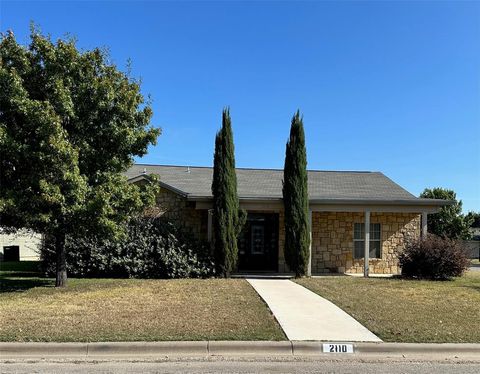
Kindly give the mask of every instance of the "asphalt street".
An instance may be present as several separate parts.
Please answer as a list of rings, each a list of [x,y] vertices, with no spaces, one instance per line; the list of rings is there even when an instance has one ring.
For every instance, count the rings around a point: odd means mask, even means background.
[[[374,374],[378,373],[401,374],[411,373],[420,374],[426,373],[445,374],[478,374],[480,365],[478,362],[445,361],[441,362],[419,362],[403,360],[384,360],[380,361],[370,360],[365,361],[356,359],[335,361],[294,359],[288,360],[236,360],[216,359],[218,360],[170,361],[155,361],[137,362],[113,360],[97,361],[30,361],[26,360],[16,361],[4,361],[0,363],[0,373],[67,373],[71,374],[88,373],[206,373],[273,373],[277,374],[284,373],[331,373]]]

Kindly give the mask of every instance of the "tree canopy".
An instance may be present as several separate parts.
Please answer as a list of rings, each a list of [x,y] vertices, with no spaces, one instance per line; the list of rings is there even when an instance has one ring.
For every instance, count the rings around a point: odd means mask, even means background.
[[[244,211],[239,209],[239,201],[237,193],[237,183],[235,165],[233,134],[229,109],[225,108],[222,114],[222,126],[216,135],[212,186],[213,204],[214,252],[216,265],[219,273],[226,277],[237,268],[238,252],[237,238],[241,231],[246,219],[246,215]]]
[[[308,210],[308,189],[307,162],[304,129],[303,128],[303,119],[298,111],[293,117],[291,123],[290,135],[286,147],[286,152],[284,169],[283,192],[283,198],[285,210],[285,260],[291,271],[295,272],[297,277],[308,274],[309,250],[310,240]]]
[[[32,27],[29,45],[20,45],[12,32],[2,36],[0,43],[0,174],[2,186],[0,196],[0,216],[2,226],[29,228],[55,239],[57,251],[57,286],[63,286],[66,282],[64,243],[66,235],[92,234],[117,236],[122,232],[121,224],[131,215],[154,201],[155,184],[131,185],[122,174],[133,162],[133,157],[145,155],[148,145],[155,144],[160,130],[149,125],[153,110],[141,93],[139,82],[120,70],[110,61],[107,52],[98,48],[86,51],[79,50],[73,38],[59,39],[55,42]]]
[[[453,204],[442,207],[438,213],[428,215],[428,232],[443,237],[447,237],[451,239],[467,239],[470,237],[469,228],[471,224],[471,219],[462,214],[462,201],[456,199],[456,193],[452,190],[436,187],[438,188],[426,188],[420,195],[421,198],[428,198],[448,200],[453,201]]]

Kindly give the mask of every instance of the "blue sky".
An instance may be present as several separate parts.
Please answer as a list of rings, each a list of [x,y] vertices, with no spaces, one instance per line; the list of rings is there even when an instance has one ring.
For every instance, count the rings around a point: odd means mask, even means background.
[[[480,2],[130,2],[124,1],[84,2],[14,2],[2,0],[0,4],[1,31],[12,29],[20,42],[27,42],[29,23],[32,19],[45,32],[56,38],[68,33],[77,36],[79,46],[86,49],[101,46],[108,47],[114,62],[123,70],[129,57],[133,63],[133,75],[143,79],[142,91],[153,98],[154,125],[162,127],[163,135],[142,162],[163,164],[212,165],[214,133],[220,127],[222,107],[230,105],[234,130],[237,167],[282,168],[291,117],[298,107],[304,115],[309,168],[327,170],[380,170],[417,196],[426,187],[440,186],[454,189],[464,204],[464,211],[473,210],[480,211]]]

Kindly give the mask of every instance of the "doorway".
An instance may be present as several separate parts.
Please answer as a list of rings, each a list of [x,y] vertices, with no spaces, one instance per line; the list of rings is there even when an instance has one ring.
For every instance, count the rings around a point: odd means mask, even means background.
[[[239,258],[239,262],[238,271],[265,271],[274,272],[278,271],[278,214],[270,213],[248,213],[247,220],[238,240]]]

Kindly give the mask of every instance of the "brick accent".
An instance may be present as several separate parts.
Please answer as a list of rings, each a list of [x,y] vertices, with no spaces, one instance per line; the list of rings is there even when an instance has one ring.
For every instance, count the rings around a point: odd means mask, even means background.
[[[353,237],[354,223],[364,223],[364,214],[349,212],[313,212],[312,253],[312,273],[319,273],[337,272],[363,273],[363,259],[355,260],[353,256]],[[405,240],[410,237],[418,237],[420,233],[420,215],[408,213],[377,213],[371,212],[371,223],[381,223],[381,259],[369,259],[370,273],[385,274],[398,274],[399,272],[397,252],[404,249]]]

